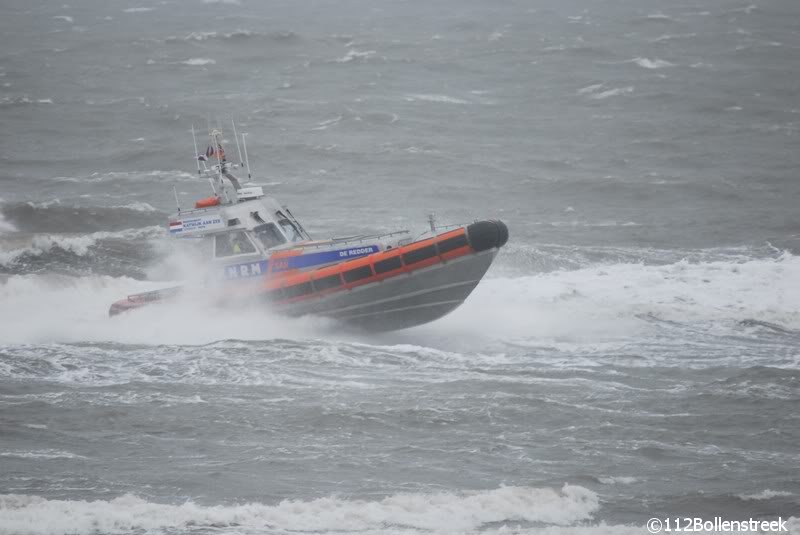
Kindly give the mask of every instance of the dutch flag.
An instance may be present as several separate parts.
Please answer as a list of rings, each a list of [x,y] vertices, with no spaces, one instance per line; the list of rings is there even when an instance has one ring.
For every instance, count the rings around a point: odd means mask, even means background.
[[[175,233],[179,232],[183,230],[183,225],[182,221],[173,221],[169,223],[169,232],[171,233]]]

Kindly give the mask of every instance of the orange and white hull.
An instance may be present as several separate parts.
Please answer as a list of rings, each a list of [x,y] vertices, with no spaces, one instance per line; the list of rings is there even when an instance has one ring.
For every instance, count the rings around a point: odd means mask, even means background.
[[[370,330],[395,330],[430,322],[447,314],[463,303],[487,271],[498,251],[508,240],[508,228],[500,221],[481,221],[418,241],[368,254],[315,269],[276,271],[277,266],[285,266],[287,257],[302,265],[304,254],[290,251],[274,254],[263,267],[264,276],[247,280],[220,290],[220,299],[229,302],[251,302],[268,303],[274,310],[291,316],[308,315],[325,316]],[[165,296],[155,292],[130,296],[113,304],[109,312],[113,315],[148,304],[173,298],[181,292],[170,288]],[[317,253],[305,253],[308,258]]]

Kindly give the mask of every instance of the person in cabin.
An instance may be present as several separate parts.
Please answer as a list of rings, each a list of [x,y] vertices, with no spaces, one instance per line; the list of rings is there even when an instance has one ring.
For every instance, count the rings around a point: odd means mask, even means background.
[[[233,254],[242,254],[243,250],[241,239],[237,236],[233,236],[232,239],[232,243],[231,247]]]

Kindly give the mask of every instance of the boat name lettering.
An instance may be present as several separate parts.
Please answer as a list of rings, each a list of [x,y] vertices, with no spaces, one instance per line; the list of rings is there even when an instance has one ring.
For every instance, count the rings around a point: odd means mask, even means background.
[[[221,218],[217,217],[213,218],[205,219],[201,218],[189,219],[182,221],[184,230],[201,229],[211,226],[216,226],[221,224],[222,222]]]
[[[325,264],[334,263],[346,258],[355,258],[374,253],[379,251],[379,246],[375,245],[352,248],[348,249],[332,250],[297,255],[286,258],[276,259],[272,261],[272,272],[292,270],[293,269],[302,269]]]
[[[357,248],[339,251],[340,258],[341,257],[361,256],[367,254],[371,254],[376,251],[374,246],[369,246],[367,247]]]
[[[224,270],[225,279],[236,279],[260,276],[267,272],[267,261],[265,260],[255,262],[251,262],[240,264],[226,266]]]

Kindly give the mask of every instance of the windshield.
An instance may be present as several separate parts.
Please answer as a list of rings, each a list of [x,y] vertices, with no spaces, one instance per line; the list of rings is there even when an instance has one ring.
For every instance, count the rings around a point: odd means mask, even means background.
[[[263,245],[265,249],[270,249],[286,242],[285,238],[277,228],[274,223],[267,223],[262,225],[256,226],[253,230],[256,236]]]
[[[236,231],[224,234],[220,234],[215,237],[215,257],[224,257],[252,253],[256,251],[255,247],[247,237],[245,233],[241,231]]]
[[[299,232],[294,225],[289,219],[285,218],[278,221],[278,222],[289,240],[293,242],[303,239]]]

